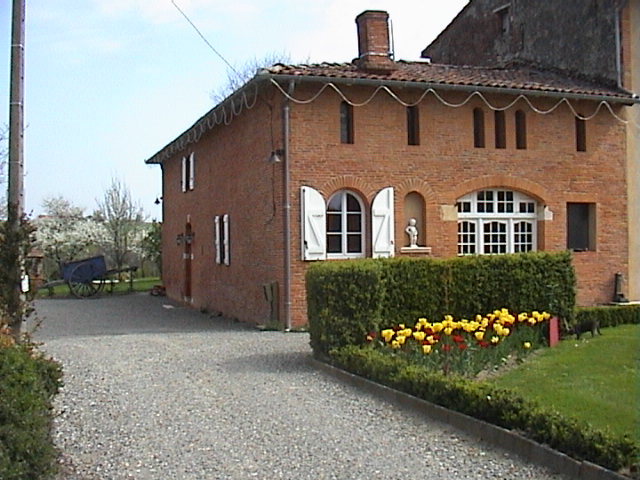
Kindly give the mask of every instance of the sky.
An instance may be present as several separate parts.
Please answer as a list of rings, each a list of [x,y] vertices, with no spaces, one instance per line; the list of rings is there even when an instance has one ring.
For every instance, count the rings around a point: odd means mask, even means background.
[[[43,213],[42,199],[60,196],[91,214],[114,179],[122,181],[150,219],[161,219],[161,207],[154,202],[161,194],[161,167],[143,163],[152,156],[216,105],[210,95],[226,85],[228,66],[201,38],[170,0],[27,0],[26,15],[25,66],[25,211],[33,216]],[[448,24],[469,0],[174,0],[210,43],[234,68],[240,69],[249,62],[275,56],[287,56],[292,63],[348,62],[357,56],[356,16],[366,9],[388,10],[393,26],[396,59],[419,60],[420,53]],[[9,125],[10,46],[11,42],[11,0],[0,1],[0,125]]]

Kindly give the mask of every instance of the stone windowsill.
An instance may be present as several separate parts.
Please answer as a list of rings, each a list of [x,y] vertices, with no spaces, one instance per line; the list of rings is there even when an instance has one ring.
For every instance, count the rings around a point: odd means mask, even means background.
[[[424,247],[418,246],[416,247],[401,247],[400,252],[402,254],[407,254],[412,255],[410,254],[419,255],[430,255],[431,253],[432,248],[430,247]]]

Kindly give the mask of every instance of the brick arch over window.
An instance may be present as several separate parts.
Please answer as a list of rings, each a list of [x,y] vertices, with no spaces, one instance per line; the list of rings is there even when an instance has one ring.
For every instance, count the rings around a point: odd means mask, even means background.
[[[535,199],[543,205],[545,205],[550,197],[550,193],[541,185],[535,182],[522,178],[505,175],[491,175],[472,179],[457,185],[446,194],[445,203],[451,205],[456,205],[457,199],[471,192],[494,188],[501,188],[515,190],[519,191]]]
[[[377,189],[373,188],[372,185],[358,177],[346,175],[333,178],[321,187],[321,191],[327,199],[336,192],[340,190],[350,190],[357,194],[367,203],[366,207],[368,208],[373,198],[377,192]]]

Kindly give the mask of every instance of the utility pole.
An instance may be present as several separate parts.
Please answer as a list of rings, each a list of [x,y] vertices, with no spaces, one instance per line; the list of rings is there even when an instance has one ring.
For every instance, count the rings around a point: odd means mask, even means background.
[[[7,246],[15,251],[11,252],[10,258],[15,259],[14,265],[6,265],[12,271],[13,285],[9,285],[11,292],[8,302],[9,325],[14,338],[19,339],[21,331],[23,311],[22,304],[21,278],[23,269],[22,265],[21,244],[16,240],[19,236],[24,209],[23,177],[24,165],[23,143],[24,135],[24,60],[25,40],[25,0],[13,0],[12,23],[10,93],[8,182],[7,210],[8,216],[8,228],[7,233],[11,238]]]

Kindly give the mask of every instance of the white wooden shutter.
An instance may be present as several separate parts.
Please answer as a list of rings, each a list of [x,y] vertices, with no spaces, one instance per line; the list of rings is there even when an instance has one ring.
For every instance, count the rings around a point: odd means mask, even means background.
[[[318,191],[310,187],[303,186],[301,189],[301,204],[302,256],[302,260],[322,260],[326,259],[326,207],[324,199]]]
[[[230,262],[229,236],[229,215],[225,214],[223,217],[223,227],[224,237],[223,242],[224,260],[224,264],[229,266]]]
[[[387,187],[378,192],[372,204],[372,256],[375,258],[393,257],[395,252],[394,243],[394,192],[393,187]]]
[[[187,171],[187,159],[186,157],[182,157],[181,172],[181,177],[180,183],[181,181],[181,188],[182,192],[186,192],[187,188],[187,181],[186,177]]]
[[[189,164],[189,177],[188,181],[189,183],[188,188],[189,190],[193,190],[195,186],[195,156],[193,152],[190,155],[188,160]]]
[[[215,229],[214,227],[215,245],[215,262],[220,265],[221,262],[221,256],[220,233],[220,217],[215,215],[214,221]]]

